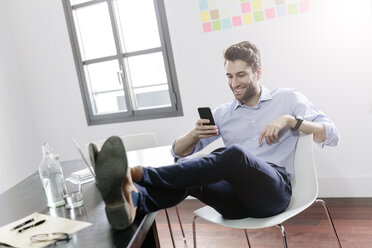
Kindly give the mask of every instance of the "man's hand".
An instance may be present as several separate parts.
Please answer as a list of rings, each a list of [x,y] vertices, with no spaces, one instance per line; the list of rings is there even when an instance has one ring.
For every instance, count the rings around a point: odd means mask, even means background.
[[[217,127],[214,125],[202,125],[204,124],[208,124],[210,121],[207,119],[199,119],[196,123],[196,125],[192,133],[193,133],[193,138],[199,140],[204,138],[208,138],[214,136],[216,136],[218,133]]]
[[[260,145],[262,142],[263,138],[265,138],[267,144],[270,145],[273,143],[277,142],[279,138],[279,132],[284,128],[289,125],[291,118],[293,119],[293,117],[289,115],[283,115],[276,119],[272,122],[265,126],[263,130],[261,131],[258,142]]]
[[[174,146],[174,152],[176,155],[184,157],[191,153],[195,146],[199,141],[200,139],[207,138],[214,136],[216,136],[218,133],[217,127],[214,125],[202,125],[204,124],[208,124],[210,120],[206,119],[201,119],[196,122],[196,125],[194,129],[193,129],[187,134],[183,136],[178,139],[177,140]]]

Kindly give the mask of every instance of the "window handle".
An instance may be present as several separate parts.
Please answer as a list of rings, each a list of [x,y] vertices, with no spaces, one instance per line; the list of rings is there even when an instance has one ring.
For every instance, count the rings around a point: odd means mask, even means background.
[[[117,74],[119,85],[122,85],[121,74],[121,72],[119,71],[117,71]]]

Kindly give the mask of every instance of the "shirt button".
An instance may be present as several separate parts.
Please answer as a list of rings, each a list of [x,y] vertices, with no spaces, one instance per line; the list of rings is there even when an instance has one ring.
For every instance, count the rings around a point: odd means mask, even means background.
[[[253,138],[253,140],[257,140],[257,138]]]
[[[256,122],[254,121],[253,119],[251,122],[252,124]]]

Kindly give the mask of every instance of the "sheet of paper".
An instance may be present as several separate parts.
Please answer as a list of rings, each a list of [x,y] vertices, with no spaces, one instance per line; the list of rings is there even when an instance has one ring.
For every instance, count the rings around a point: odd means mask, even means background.
[[[39,213],[33,213],[33,214],[11,223],[4,226],[0,227],[0,243],[2,243],[15,247],[23,248],[27,247],[38,248],[47,246],[55,241],[47,242],[39,242],[35,243],[31,242],[30,237],[37,234],[57,232],[62,232],[66,233],[71,234],[89,226],[92,225],[91,223],[79,221],[58,217],[53,217],[48,215],[44,215]],[[38,226],[30,228],[20,233],[16,230],[10,230],[15,226],[29,219],[34,217],[38,219],[32,223],[35,223],[40,220],[46,220],[44,223]]]

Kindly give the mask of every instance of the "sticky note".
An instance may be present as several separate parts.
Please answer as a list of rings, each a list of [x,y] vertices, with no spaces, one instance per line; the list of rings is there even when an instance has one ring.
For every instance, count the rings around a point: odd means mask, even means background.
[[[209,21],[210,20],[210,16],[209,11],[204,11],[200,13],[201,18],[202,22]]]
[[[253,23],[253,17],[252,13],[247,13],[249,14],[243,14],[243,23],[245,24],[249,24]]]
[[[203,0],[199,1],[199,7],[200,11],[203,11],[208,10],[208,4],[206,0]]]
[[[262,5],[261,0],[252,0],[252,6],[253,10],[260,10],[262,9]]]
[[[232,26],[231,20],[230,18],[226,18],[221,20],[222,29],[224,29],[231,28]]]
[[[272,8],[276,6],[275,0],[262,0],[262,2],[263,8],[267,9]]]
[[[232,18],[233,26],[238,26],[242,25],[242,23],[241,16],[235,16],[233,17]]]
[[[242,13],[251,12],[251,7],[250,2],[246,2],[241,4]]]
[[[295,14],[299,13],[298,12],[298,4],[291,4],[287,6],[288,10],[288,13],[292,15]]]
[[[220,20],[217,20],[212,22],[213,31],[220,30],[221,30],[221,24]]]
[[[219,11],[220,18],[228,18],[230,17],[230,13],[229,8],[221,8]]]
[[[217,10],[211,10],[210,12],[210,16],[212,20],[217,19],[219,19],[219,11]]]
[[[276,7],[276,12],[278,17],[282,17],[287,15],[287,9],[285,5],[280,6]]]
[[[217,9],[218,7],[218,1],[216,0],[208,0],[208,3],[209,9]]]
[[[263,21],[264,19],[264,15],[263,11],[256,11],[258,12],[254,12],[254,18],[255,22]]]
[[[278,5],[283,5],[285,2],[285,0],[275,0],[277,6]]]
[[[270,19],[275,18],[275,9],[273,8],[269,8],[271,9],[266,9],[265,11],[265,15],[266,19]]]
[[[305,12],[310,10],[310,6],[309,1],[304,1],[306,2],[300,2],[299,5],[300,12]]]
[[[203,23],[203,32],[207,33],[205,32],[211,32],[212,30],[212,26],[210,22],[206,22],[208,23]]]

